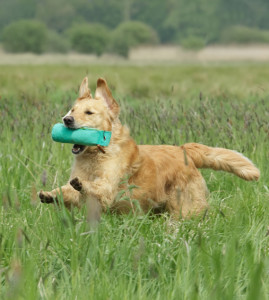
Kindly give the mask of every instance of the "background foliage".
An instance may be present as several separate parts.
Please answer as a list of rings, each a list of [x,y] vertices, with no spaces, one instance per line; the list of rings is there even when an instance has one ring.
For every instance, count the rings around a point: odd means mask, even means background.
[[[136,21],[129,21],[121,23],[112,33],[111,51],[125,57],[128,57],[128,53],[131,48],[139,45],[148,44],[158,44],[158,37],[156,32],[149,26],[144,23]]]
[[[44,24],[38,21],[32,20],[20,20],[9,25],[4,29],[2,38],[4,47],[7,51],[14,52],[32,52],[40,54],[40,53],[44,52],[47,42],[47,32],[46,28]]]
[[[0,12],[0,39],[3,38],[3,32],[4,28],[12,23],[22,19],[35,19],[45,24],[49,29],[62,34],[75,24],[90,23],[99,23],[107,27],[112,31],[125,22],[133,21],[142,22],[146,24],[156,31],[161,43],[173,43],[185,45],[189,48],[193,44],[195,48],[212,43],[245,43],[245,33],[250,34],[252,38],[250,40],[257,43],[268,43],[268,38],[264,37],[269,29],[269,2],[266,0],[258,0],[254,1],[250,0],[195,0],[191,1],[185,0],[154,0],[150,1],[136,0],[63,0],[56,1],[50,0],[37,1],[33,0],[0,0],[1,9]],[[107,49],[105,44],[102,53]],[[112,43],[110,50],[115,48]],[[127,51],[123,51],[124,56]],[[227,35],[231,37],[227,39]]]
[[[96,23],[98,24],[83,24],[79,25],[77,24],[72,27],[68,30],[68,34],[70,37],[72,48],[78,52],[83,53],[93,53],[99,56],[107,49],[109,42],[109,31],[104,25]]]

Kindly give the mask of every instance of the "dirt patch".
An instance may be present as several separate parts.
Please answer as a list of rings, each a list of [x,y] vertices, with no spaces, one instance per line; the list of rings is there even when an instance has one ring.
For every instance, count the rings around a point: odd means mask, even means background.
[[[186,63],[221,62],[250,61],[258,62],[269,61],[269,46],[261,46],[253,45],[251,46],[215,46],[207,47],[199,51],[186,51],[179,47],[173,46],[143,47],[131,50],[130,55],[128,60],[112,55],[104,55],[99,58],[93,55],[87,55],[74,53],[64,54],[47,54],[37,55],[29,53],[23,54],[14,54],[6,53],[3,51],[0,52],[0,65],[8,65],[29,64],[33,65],[37,64],[64,64],[73,65],[96,64],[134,64],[175,63]]]
[[[163,46],[152,48],[141,48],[131,51],[130,58],[131,61],[153,61],[176,62],[182,63],[185,62],[217,62],[250,61],[269,61],[269,46],[258,46],[252,45],[254,46],[215,46],[207,47],[199,51],[191,51],[183,50],[182,48],[173,46]]]

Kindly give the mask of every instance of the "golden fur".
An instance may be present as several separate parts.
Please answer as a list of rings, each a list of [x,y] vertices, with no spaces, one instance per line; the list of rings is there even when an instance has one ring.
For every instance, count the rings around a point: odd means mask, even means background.
[[[122,183],[123,178],[128,176],[128,183],[138,186],[128,195],[133,199],[137,199],[144,213],[150,210],[154,212],[166,211],[176,216],[184,217],[198,213],[207,207],[207,186],[198,168],[210,168],[230,172],[246,180],[258,180],[260,174],[258,169],[243,155],[234,151],[221,148],[213,148],[194,143],[189,143],[181,146],[155,145],[137,145],[131,137],[127,128],[120,123],[119,116],[119,106],[113,97],[104,79],[98,79],[94,99],[88,87],[88,81],[86,77],[80,86],[79,97],[67,115],[73,117],[74,121],[73,128],[79,128],[83,126],[112,131],[111,141],[104,154],[98,147],[86,147],[82,153],[76,155],[70,178],[67,184],[50,192],[40,191],[39,196],[42,202],[51,203],[56,199],[58,194],[62,194],[64,203],[67,207],[74,206],[80,207],[84,203],[90,199],[94,199],[100,203],[103,211],[109,209],[121,213],[129,212],[132,208],[132,201],[115,201],[116,196],[120,190],[125,189],[126,185]]]

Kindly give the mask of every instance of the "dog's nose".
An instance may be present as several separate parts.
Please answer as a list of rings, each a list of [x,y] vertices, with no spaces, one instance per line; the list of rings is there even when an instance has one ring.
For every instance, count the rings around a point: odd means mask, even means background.
[[[74,123],[74,118],[71,116],[67,116],[63,118],[63,120],[66,126],[70,125]]]

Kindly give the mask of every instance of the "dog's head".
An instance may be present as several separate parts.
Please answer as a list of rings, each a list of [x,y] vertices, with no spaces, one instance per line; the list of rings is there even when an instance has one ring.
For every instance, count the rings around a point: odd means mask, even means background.
[[[120,109],[118,104],[113,97],[109,88],[105,80],[100,77],[97,81],[97,87],[95,92],[95,96],[93,98],[88,85],[88,79],[89,78],[85,77],[81,84],[79,91],[79,96],[72,108],[63,118],[62,117],[65,127],[77,129],[83,127],[95,128],[100,130],[111,131],[113,122],[118,118],[119,113]],[[86,147],[81,145],[74,145],[72,152],[76,154],[82,153]]]

